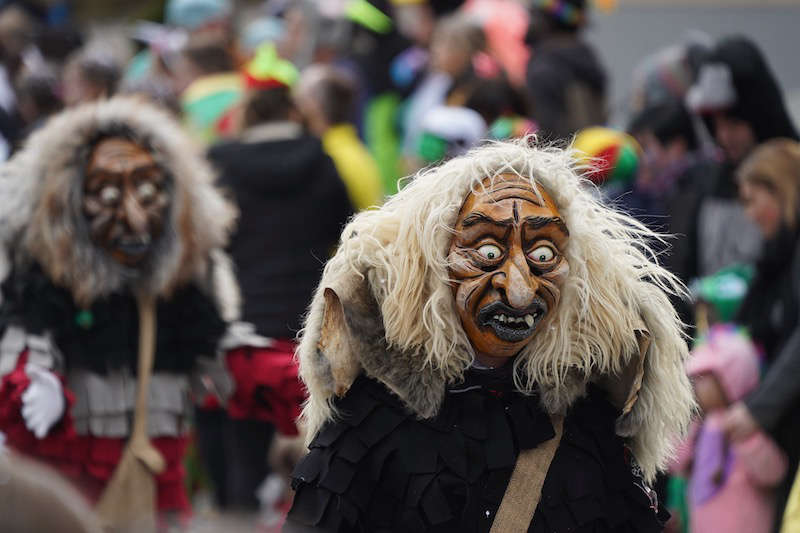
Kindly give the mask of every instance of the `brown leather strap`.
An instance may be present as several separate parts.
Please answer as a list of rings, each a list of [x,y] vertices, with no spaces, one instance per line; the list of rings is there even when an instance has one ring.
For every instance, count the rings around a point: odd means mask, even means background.
[[[561,440],[563,428],[563,416],[552,417],[551,422],[555,431],[554,437],[535,448],[521,451],[518,457],[513,471],[491,529],[489,533],[523,533],[528,531],[541,496],[542,488],[550,465]]]

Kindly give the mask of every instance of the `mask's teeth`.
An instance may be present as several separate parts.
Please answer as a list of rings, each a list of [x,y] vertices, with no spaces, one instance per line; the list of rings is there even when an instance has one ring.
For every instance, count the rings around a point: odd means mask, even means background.
[[[524,318],[525,321],[528,326],[528,327],[532,327],[535,321],[535,318],[529,314],[526,314]]]

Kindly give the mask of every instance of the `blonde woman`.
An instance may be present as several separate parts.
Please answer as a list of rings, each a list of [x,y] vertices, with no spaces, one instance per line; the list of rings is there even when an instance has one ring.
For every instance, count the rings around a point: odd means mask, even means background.
[[[789,456],[789,472],[796,471],[800,454],[800,383],[797,378],[800,373],[800,329],[798,325],[798,281],[800,277],[800,249],[798,245],[800,218],[798,214],[800,195],[800,143],[787,139],[775,139],[762,144],[743,163],[738,173],[739,192],[747,214],[758,226],[765,240],[765,245],[756,267],[755,277],[742,306],[738,320],[748,328],[754,340],[766,354],[767,371],[759,388],[746,399],[730,407],[726,421],[726,430],[733,441],[742,442],[762,429],[771,434]],[[788,495],[791,480],[787,479],[779,490],[779,509],[782,509]]]

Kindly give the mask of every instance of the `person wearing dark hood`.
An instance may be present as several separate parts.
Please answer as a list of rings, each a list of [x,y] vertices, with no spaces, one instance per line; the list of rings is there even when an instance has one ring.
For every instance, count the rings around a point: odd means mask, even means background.
[[[605,100],[607,77],[604,69],[592,48],[580,38],[580,31],[586,25],[587,9],[585,0],[533,0],[530,24],[526,40],[534,48],[527,69],[527,89],[533,108],[532,119],[539,124],[541,133],[551,138],[565,138],[582,128],[605,123]]]
[[[252,508],[256,505],[255,490],[268,473],[266,454],[274,424],[279,436],[289,436],[296,432],[293,419],[298,415],[302,393],[293,361],[294,339],[327,257],[334,250],[342,227],[353,211],[345,186],[318,139],[303,134],[300,117],[291,100],[290,88],[299,76],[293,64],[278,57],[274,46],[264,44],[246,67],[244,74],[246,88],[242,122],[243,130],[238,139],[213,146],[208,156],[220,171],[221,185],[233,193],[241,214],[229,251],[237,268],[244,299],[243,311],[259,335],[270,339],[269,349],[259,353],[243,353],[227,361],[240,390],[250,388],[263,392],[264,410],[256,411],[238,405],[235,396],[227,407],[234,429],[227,433],[235,440],[224,456],[229,465],[221,470],[227,478],[230,504]],[[278,406],[283,416],[274,415]]]
[[[764,351],[766,358],[766,372],[760,386],[746,398],[729,408],[724,421],[724,428],[733,443],[742,442],[761,430],[768,432],[788,455],[790,474],[779,487],[777,516],[781,516],[800,458],[800,385],[797,378],[800,367],[800,342],[798,281],[800,274],[800,143],[786,138],[770,140],[758,147],[741,165],[736,176],[747,216],[754,221],[765,239],[764,249],[755,267],[755,276],[737,316],[737,321],[746,326],[753,340]]]
[[[761,238],[757,228],[746,216],[737,198],[737,188],[734,176],[740,164],[756,146],[770,139],[779,137],[798,139],[798,134],[790,119],[777,81],[761,52],[751,40],[741,36],[731,36],[723,39],[711,50],[700,68],[697,80],[687,94],[686,101],[689,108],[703,118],[721,151],[723,158],[711,176],[707,193],[700,202],[695,225],[697,233],[695,259],[700,277],[708,275],[734,263],[752,264],[758,256],[761,245]]]

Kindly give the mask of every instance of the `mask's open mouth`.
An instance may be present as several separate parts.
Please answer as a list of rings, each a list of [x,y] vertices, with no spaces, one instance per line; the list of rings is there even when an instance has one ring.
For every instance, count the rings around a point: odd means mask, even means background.
[[[508,342],[519,342],[531,336],[547,312],[547,304],[538,297],[527,309],[523,310],[514,309],[502,302],[498,301],[490,303],[478,312],[478,326],[491,328],[499,339]]]
[[[114,244],[114,248],[126,256],[133,258],[137,258],[143,256],[149,251],[151,244],[151,240],[149,235],[145,235],[143,236],[118,238]]]

